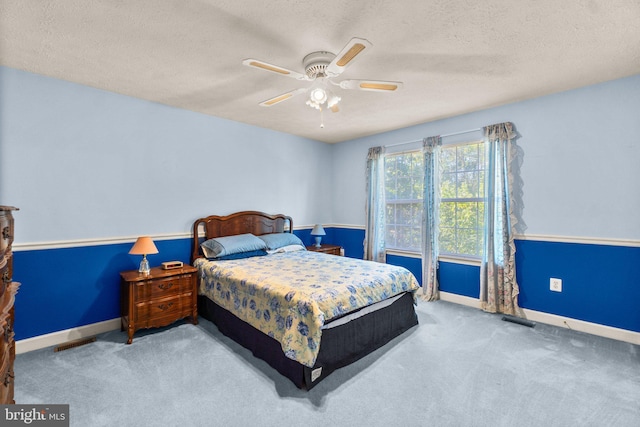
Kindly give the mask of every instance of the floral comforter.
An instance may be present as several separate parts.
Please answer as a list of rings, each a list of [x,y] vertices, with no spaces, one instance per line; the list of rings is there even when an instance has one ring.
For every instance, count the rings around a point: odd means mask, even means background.
[[[298,251],[247,258],[239,260],[211,261],[200,258],[193,264],[199,269],[201,278],[199,293],[207,296],[219,305],[251,325],[280,342],[285,356],[309,367],[313,367],[319,351],[323,325],[330,320],[348,313],[407,291],[414,293],[420,287],[413,274],[404,268],[392,265],[308,251]]]

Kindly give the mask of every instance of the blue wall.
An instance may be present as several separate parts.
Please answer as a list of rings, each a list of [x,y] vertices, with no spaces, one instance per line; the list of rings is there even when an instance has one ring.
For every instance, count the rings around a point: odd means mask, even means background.
[[[640,247],[631,247],[589,244],[564,243],[522,240],[516,242],[516,273],[520,288],[519,300],[521,307],[633,331],[640,332]],[[562,293],[550,291],[548,282],[551,277],[563,279]]]
[[[55,249],[33,250],[14,252],[14,279],[22,283],[15,301],[15,331],[17,340],[23,339],[120,317],[120,272],[137,269],[140,261],[140,257],[127,254],[134,243],[118,244]],[[188,263],[190,255],[190,239],[155,240],[159,254],[147,256],[151,265],[156,266],[166,260],[178,260]]]
[[[519,305],[523,308],[633,331],[640,332],[640,310],[637,305],[640,300],[640,247],[632,247],[592,244],[563,243],[543,241],[516,240],[516,277],[520,288]],[[441,291],[478,299],[480,267],[476,266],[443,261],[439,263],[438,277]],[[348,256],[363,258],[362,242],[365,231],[335,228],[333,232],[333,243],[342,244],[351,249],[345,251]],[[386,262],[407,268],[422,282],[421,259],[388,254]],[[563,279],[563,291],[559,293],[549,290],[549,281],[551,277]],[[354,245],[357,241],[361,245],[358,251]]]
[[[522,308],[534,310],[633,331],[640,332],[640,248],[603,245],[516,240],[516,270],[520,291],[519,303]],[[16,301],[16,316],[15,329],[18,340],[120,317],[119,307],[120,283],[119,272],[137,268],[140,258],[128,254],[131,243],[56,249],[19,251],[14,254],[14,276],[23,282]],[[479,298],[479,267],[448,262],[439,262],[439,283],[442,291],[474,298]],[[364,230],[327,226],[323,243],[342,245],[348,257],[363,258]],[[156,240],[159,253],[148,257],[152,266],[167,260],[180,260],[188,264],[191,251],[191,239]],[[421,281],[421,259],[389,254],[386,262],[407,268]],[[563,279],[563,293],[551,292],[548,285],[550,276]],[[313,244],[309,229],[294,230],[305,244]]]
[[[567,243],[523,240],[516,240],[516,278],[520,288],[519,305],[523,308],[633,331],[640,332],[640,310],[637,305],[640,300],[640,248],[608,245]],[[440,261],[438,276],[441,291],[479,299],[479,287],[480,267],[471,265]],[[422,282],[421,259],[388,254],[386,262],[407,268]],[[364,238],[364,231],[340,229],[334,229],[334,243],[348,245]],[[550,291],[548,282],[551,277],[563,279],[563,289],[561,293]],[[360,251],[344,251],[350,256],[361,258],[364,252]]]
[[[15,333],[18,340],[108,320],[120,317],[120,271],[137,270],[141,257],[127,254],[134,243],[122,243],[116,244],[54,249],[19,251],[14,253],[14,278],[22,283],[15,304]],[[191,238],[160,240],[155,241],[159,254],[147,255],[151,266],[159,266],[163,261],[176,260],[189,264],[191,252]],[[307,245],[312,245],[311,228],[293,231]],[[331,229],[327,229],[327,236],[331,235]]]
[[[439,286],[441,291],[465,296],[478,299],[479,297],[480,267],[471,265],[440,261],[438,273]]]

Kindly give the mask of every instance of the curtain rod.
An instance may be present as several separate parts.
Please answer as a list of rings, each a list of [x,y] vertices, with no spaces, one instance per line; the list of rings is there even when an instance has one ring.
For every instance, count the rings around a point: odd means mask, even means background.
[[[441,138],[454,136],[481,131],[484,128],[474,128],[476,129],[472,129],[463,131],[440,135]],[[386,148],[394,147],[398,146],[405,145],[422,142],[424,140],[422,139],[420,140],[410,141],[401,143],[397,143],[383,146]]]

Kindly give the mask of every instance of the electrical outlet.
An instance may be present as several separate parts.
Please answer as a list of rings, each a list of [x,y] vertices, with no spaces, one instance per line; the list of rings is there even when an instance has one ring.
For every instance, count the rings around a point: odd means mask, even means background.
[[[562,280],[557,278],[550,278],[550,290],[553,291],[558,292],[562,292]]]

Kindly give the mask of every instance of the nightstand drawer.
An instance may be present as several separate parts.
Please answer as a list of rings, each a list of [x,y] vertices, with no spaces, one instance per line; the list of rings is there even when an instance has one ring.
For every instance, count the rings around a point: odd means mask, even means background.
[[[141,327],[149,327],[156,326],[156,323],[166,324],[191,314],[193,302],[193,294],[190,292],[185,294],[169,298],[165,298],[146,302],[137,303],[133,314],[135,322]],[[153,323],[145,323],[153,319]]]
[[[187,275],[178,276],[137,283],[135,285],[135,295],[134,297],[136,301],[148,301],[160,298],[164,298],[192,291],[191,276]]]
[[[305,247],[310,251],[317,252],[319,252],[333,255],[337,255],[340,256],[342,253],[342,246],[323,244],[319,247],[314,245]]]

